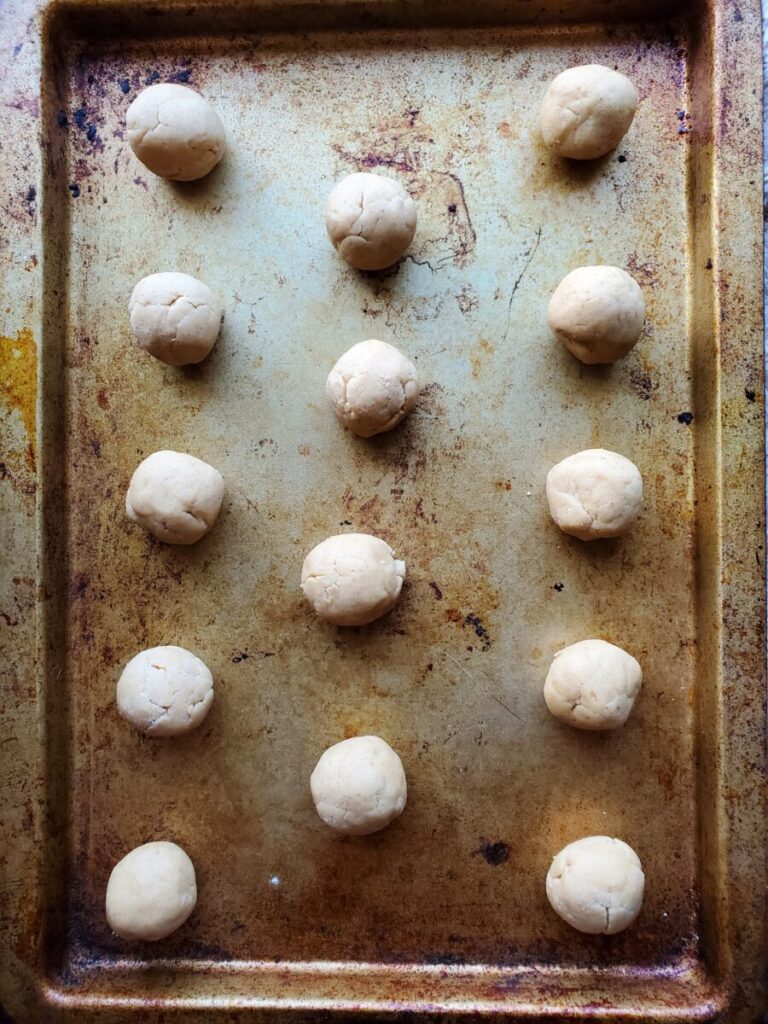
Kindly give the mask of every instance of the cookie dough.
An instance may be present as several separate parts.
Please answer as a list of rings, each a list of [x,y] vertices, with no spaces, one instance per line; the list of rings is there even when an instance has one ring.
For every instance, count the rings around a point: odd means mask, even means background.
[[[126,513],[128,518],[165,543],[188,545],[200,539],[213,525],[219,513],[224,493],[224,482],[220,473],[205,462],[188,454],[171,451],[158,451],[146,458],[136,469],[130,482],[126,497]]]
[[[324,752],[311,775],[310,784],[312,797],[318,813],[325,823],[337,832],[361,836],[381,830],[402,813],[406,804],[407,790],[405,773],[399,756],[384,740],[376,736],[361,736],[348,739],[333,745]]]
[[[340,421],[355,434],[366,438],[390,430],[400,423],[417,403],[418,385],[415,367],[395,346],[373,339],[356,344],[340,357],[329,375],[326,385],[326,393]]]
[[[344,626],[368,624],[393,609],[400,594],[406,570],[404,561],[395,559],[393,550],[383,540],[371,535],[356,533],[331,536],[310,551],[303,564],[301,581],[302,591],[320,617],[336,625]]]
[[[141,652],[133,657],[124,668],[117,685],[117,703],[120,714],[139,731],[150,736],[173,736],[189,732],[198,726],[206,716],[213,700],[213,677],[205,663],[189,651],[177,646],[158,646]]]
[[[610,266],[588,266],[575,269],[562,280],[551,297],[547,312],[548,324],[558,339],[575,357],[585,364],[600,364],[611,363],[624,356],[634,347],[642,331],[646,310],[642,291],[636,281],[621,268]]]
[[[587,730],[610,730],[624,725],[631,711],[642,682],[642,670],[637,660],[621,648],[600,639],[587,639],[567,646],[555,654],[544,685],[544,697],[548,708],[555,717],[576,728]]]
[[[126,939],[155,941],[165,938],[181,926],[193,912],[197,899],[196,876],[192,862],[184,850],[172,842],[156,841],[139,846],[126,855],[113,869],[108,882],[106,894],[106,914],[109,925],[115,933]]]
[[[178,181],[191,181],[207,175],[222,158],[226,147],[224,127],[215,111],[199,93],[183,85],[161,83],[147,87],[131,102],[126,115],[128,141],[136,157],[153,173],[163,178]]]
[[[620,142],[632,123],[638,102],[638,93],[631,81],[619,72],[601,65],[590,64],[571,68],[562,72],[551,83],[545,95],[540,112],[540,129],[545,144],[558,155],[579,160],[588,160],[598,158],[613,150]]]
[[[414,237],[416,225],[416,209],[414,201],[398,181],[380,174],[354,173],[346,177],[334,187],[328,198],[325,213],[326,228],[331,241],[341,257],[354,268],[364,270],[378,270],[391,266],[402,257]]]
[[[576,929],[589,934],[614,934],[624,929],[634,921],[641,909],[645,879],[640,860],[630,846],[618,839],[602,836],[590,836],[567,845],[554,859],[546,878],[546,889],[549,902],[557,914]]]
[[[134,288],[129,303],[130,326],[134,339],[142,349],[171,366],[181,366],[199,363],[209,354],[218,337],[223,312],[221,304],[209,287],[192,276],[177,272],[161,272],[144,277]]]
[[[634,523],[641,512],[643,491],[641,473],[630,460],[617,453],[602,449],[589,449],[570,456],[551,468],[546,479],[546,494],[552,519],[566,533],[585,541],[622,536]]]

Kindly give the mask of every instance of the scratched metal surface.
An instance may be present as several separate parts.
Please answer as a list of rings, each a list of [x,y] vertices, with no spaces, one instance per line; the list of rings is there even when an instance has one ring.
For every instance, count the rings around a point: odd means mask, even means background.
[[[309,9],[299,30],[238,31],[238,7],[221,9],[221,34],[158,18],[110,28],[110,4],[98,31],[67,4],[43,27],[41,217],[46,299],[27,319],[10,306],[9,440],[10,520],[22,523],[39,484],[41,561],[13,579],[38,580],[38,680],[45,746],[24,714],[24,644],[12,664],[10,721],[26,723],[25,757],[41,759],[26,832],[18,817],[13,877],[32,877],[22,858],[32,821],[48,841],[32,907],[17,906],[4,982],[11,1008],[41,1002],[52,1019],[117,1020],[174,1007],[194,1021],[293,1011],[556,1014],[561,1010],[620,1019],[639,1013],[748,1020],[759,1000],[764,837],[761,496],[743,461],[761,451],[760,295],[749,273],[759,246],[759,144],[712,136],[729,110],[710,104],[719,76],[729,76],[740,119],[760,122],[748,47],[758,6],[725,4],[668,22],[608,25],[450,25],[393,14],[378,28],[376,4],[334,16]],[[579,936],[550,912],[542,883],[552,855],[569,841],[594,832],[620,835],[641,854],[649,885],[637,925],[611,940]],[[584,167],[554,162],[535,137],[534,114],[546,84],[561,67],[590,60],[617,66],[633,78],[643,96],[633,128],[616,154]],[[408,562],[408,583],[394,613],[367,628],[336,630],[313,619],[297,587],[303,554],[323,537],[346,529],[378,533]],[[566,271],[591,261],[622,265],[644,286],[649,318],[639,346],[613,369],[582,368],[552,341],[545,322],[546,299]],[[185,81],[209,97],[227,127],[229,154],[208,180],[183,187],[153,179],[133,158],[123,138],[124,112],[139,88],[152,81]],[[402,756],[409,780],[408,810],[390,829],[365,841],[333,838],[313,813],[307,778],[328,744],[366,731],[383,735]],[[200,896],[194,918],[162,946],[130,947],[110,934],[102,910],[108,871],[129,848],[155,837],[179,841],[196,863]],[[558,533],[547,517],[542,487],[548,467],[567,454],[591,445],[617,449],[635,460],[645,477],[645,515],[627,539],[587,547]],[[418,202],[419,226],[410,254],[394,271],[361,276],[339,262],[323,232],[323,199],[339,176],[370,167],[398,176]],[[152,743],[132,733],[115,713],[114,688],[121,667],[140,647],[177,642],[205,658],[216,678],[216,702],[202,729],[180,740]],[[187,550],[158,545],[124,519],[123,494],[136,463],[159,447],[188,451],[216,465],[228,484],[222,516],[207,539]],[[130,344],[125,307],[133,284],[145,274],[173,267],[201,277],[223,297],[226,323],[215,351],[201,367],[178,372],[144,357]],[[628,726],[616,735],[582,735],[550,718],[540,692],[554,650],[589,635],[625,645],[644,665],[644,688]],[[366,442],[341,432],[323,397],[325,375],[342,350],[368,336],[395,342],[416,362],[423,385],[418,410],[392,434]],[[19,965],[43,961],[33,997],[18,980]],[[41,201],[23,187],[23,217],[37,223]],[[748,916],[738,937],[727,908],[736,897]],[[34,392],[37,319],[44,338],[37,401]],[[13,613],[32,653],[31,610]],[[717,239],[701,196],[721,213]],[[29,551],[9,538],[14,568]],[[731,822],[725,788],[740,811]],[[714,162],[730,187],[720,194]]]

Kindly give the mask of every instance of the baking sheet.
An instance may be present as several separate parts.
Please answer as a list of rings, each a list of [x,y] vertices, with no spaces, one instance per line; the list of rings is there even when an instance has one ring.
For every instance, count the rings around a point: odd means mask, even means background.
[[[38,663],[43,707],[46,857],[37,879],[40,919],[18,906],[13,928],[37,940],[13,957],[31,965],[38,997],[55,1020],[90,1010],[101,1020],[131,1019],[151,1005],[204,1020],[223,1012],[342,1011],[711,1016],[746,1020],[758,1002],[764,848],[761,498],[753,467],[761,440],[760,298],[751,273],[759,246],[759,148],[740,124],[760,121],[748,51],[757,10],[698,6],[676,21],[596,27],[590,17],[569,32],[490,7],[467,26],[457,13],[352,4],[304,11],[281,5],[216,10],[212,27],[167,8],[63,6],[47,16],[40,113],[47,160],[41,194],[45,291],[39,393],[41,541]],[[570,840],[595,832],[620,835],[641,854],[649,885],[641,919],[611,940],[576,934],[550,912],[542,885],[552,855]],[[321,538],[347,529],[378,533],[408,562],[408,584],[394,613],[372,626],[340,631],[314,621],[297,588],[303,554]],[[617,66],[635,80],[643,97],[632,131],[616,153],[588,167],[554,162],[534,136],[538,98],[559,68],[590,60]],[[231,148],[224,163],[205,181],[183,187],[151,179],[123,141],[124,110],[139,88],[153,81],[181,81],[201,90],[223,116]],[[409,780],[409,807],[397,824],[366,841],[333,838],[313,813],[307,778],[322,749],[346,735],[378,732],[402,754]],[[612,369],[580,367],[548,337],[545,300],[568,269],[593,261],[622,265],[643,285],[650,315],[637,350]],[[132,846],[156,837],[179,841],[195,861],[201,896],[193,919],[162,946],[132,947],[110,935],[102,910],[109,869]],[[547,518],[542,488],[547,469],[566,454],[598,445],[632,457],[646,478],[645,516],[629,538],[587,547],[558,533]],[[419,232],[407,258],[393,271],[361,276],[339,262],[325,236],[321,210],[332,183],[355,169],[380,169],[401,179],[419,204]],[[124,520],[122,497],[135,464],[158,447],[190,451],[221,469],[228,486],[217,528],[189,551],[158,545]],[[644,689],[628,726],[617,735],[584,736],[557,725],[540,697],[552,652],[590,634],[627,646],[644,664]],[[121,667],[140,647],[175,642],[200,654],[215,674],[217,699],[203,728],[172,744],[138,738],[116,715],[113,689]],[[178,372],[145,358],[130,345],[125,308],[133,283],[144,274],[174,267],[201,277],[223,297],[226,324],[214,354],[200,367]],[[415,360],[423,383],[418,411],[395,433],[365,442],[342,433],[325,403],[323,381],[337,355],[365,336],[396,342]],[[34,430],[21,418],[18,472],[32,475]],[[29,386],[34,375],[22,334],[16,344]],[[747,916],[741,934],[731,927],[734,895]],[[727,104],[717,87],[733,75]]]

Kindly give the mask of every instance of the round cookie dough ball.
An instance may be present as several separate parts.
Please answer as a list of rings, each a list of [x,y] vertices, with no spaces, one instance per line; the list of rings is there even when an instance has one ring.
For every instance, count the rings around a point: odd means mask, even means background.
[[[543,139],[548,148],[561,156],[579,160],[588,160],[601,157],[615,148],[627,132],[633,120],[638,101],[638,92],[630,80],[620,73],[605,66],[591,64],[571,68],[558,75],[551,83],[545,95],[540,112],[540,126]]]
[[[393,429],[414,408],[417,399],[418,385],[415,367],[395,346],[373,339],[356,344],[340,357],[327,378],[326,392],[340,421],[355,434],[366,438]]]
[[[311,775],[310,788],[317,812],[326,824],[336,831],[353,835],[365,835],[381,830],[402,813],[406,804],[407,790],[405,773],[399,756],[385,741],[376,736],[361,736],[348,739],[333,745],[324,752]]]
[[[193,912],[197,899],[196,876],[192,862],[184,850],[172,842],[156,841],[139,846],[127,854],[113,869],[108,882],[106,894],[106,916],[111,929],[123,938],[154,941],[165,938],[181,926]]]
[[[188,454],[171,451],[158,451],[146,458],[136,469],[130,482],[126,497],[126,515],[133,521],[165,543],[187,545],[196,542],[210,529],[219,514],[224,492],[224,482],[220,473],[205,462]]]
[[[177,84],[155,84],[143,90],[131,103],[126,114],[128,141],[136,157],[153,173],[163,178],[178,181],[196,180],[208,174],[222,158],[226,147],[224,128],[217,114],[205,99],[193,89]]]
[[[213,699],[213,677],[205,663],[189,651],[177,646],[158,646],[141,652],[132,658],[124,668],[117,685],[117,703],[120,714],[139,731],[150,736],[173,736],[189,732],[200,724],[207,714]]]
[[[621,536],[628,531],[641,513],[643,491],[641,473],[630,460],[617,453],[602,449],[588,449],[568,457],[550,469],[546,479],[546,493],[551,517],[561,530],[584,541]]]
[[[129,301],[130,324],[134,339],[145,351],[172,367],[199,363],[209,354],[218,337],[223,310],[220,302],[207,285],[189,275],[176,272],[161,272],[144,277],[135,287]]]
[[[381,539],[368,534],[350,533],[329,537],[311,550],[304,560],[301,581],[302,591],[320,617],[338,626],[363,625],[373,621],[391,610],[399,598],[406,570],[404,561],[395,559],[393,550]]]
[[[609,266],[588,266],[575,269],[563,278],[551,297],[547,312],[548,324],[558,339],[575,357],[585,364],[600,364],[611,363],[627,354],[636,343],[642,330],[646,311],[642,291],[636,281],[621,268]]]
[[[576,728],[587,730],[610,730],[624,725],[631,711],[642,681],[642,670],[637,660],[621,648],[600,639],[588,639],[569,645],[556,653],[547,675],[544,687],[544,697],[548,708],[555,717]]]
[[[416,209],[414,201],[398,181],[380,174],[354,173],[346,177],[334,187],[328,198],[325,213],[326,228],[331,242],[344,260],[354,268],[364,270],[379,270],[389,267],[402,257],[414,237],[416,225]]]
[[[568,845],[555,857],[547,875],[546,889],[549,902],[557,914],[576,929],[589,934],[615,934],[634,922],[641,908],[645,879],[640,860],[630,846],[620,840],[604,836],[592,836],[583,838]]]

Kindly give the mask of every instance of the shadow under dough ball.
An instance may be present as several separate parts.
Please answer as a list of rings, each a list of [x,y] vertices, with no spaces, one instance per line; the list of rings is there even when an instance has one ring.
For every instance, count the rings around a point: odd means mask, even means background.
[[[204,177],[219,163],[226,149],[225,131],[221,121],[209,103],[196,91],[186,86],[170,83],[160,83],[147,87],[133,100],[126,113],[128,142],[137,158],[153,173],[163,178],[175,181],[191,181]]]
[[[416,227],[416,207],[414,201],[399,182],[384,175],[368,173],[355,173],[346,177],[335,186],[328,197],[325,213],[325,222],[329,238],[341,257],[354,268],[369,271],[385,269],[401,258],[413,239]]]
[[[605,155],[618,145],[632,124],[639,99],[637,89],[627,77],[612,69],[601,65],[592,64],[573,67],[562,72],[551,83],[544,97],[540,111],[540,129],[544,144],[557,155],[578,160],[593,160]]]

